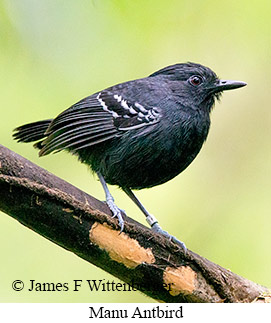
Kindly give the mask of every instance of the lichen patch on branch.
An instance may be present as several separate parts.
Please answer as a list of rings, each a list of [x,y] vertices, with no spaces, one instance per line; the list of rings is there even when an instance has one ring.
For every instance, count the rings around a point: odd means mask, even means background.
[[[191,269],[190,267],[186,266],[180,266],[182,267],[175,268],[171,267],[167,267],[164,272],[163,279],[164,283],[167,284],[171,284],[171,289],[169,289],[169,293],[173,296],[179,295],[180,293],[187,294],[185,293],[190,294],[195,290],[196,286],[196,280],[197,276],[196,272]]]
[[[137,240],[131,238],[123,232],[119,235],[119,231],[113,229],[106,224],[101,224],[96,222],[92,226],[89,233],[90,240],[108,253],[112,260],[116,261],[123,264],[129,268],[134,268],[143,263],[147,263],[150,264],[155,262],[155,258],[150,248],[146,249],[140,246]]]

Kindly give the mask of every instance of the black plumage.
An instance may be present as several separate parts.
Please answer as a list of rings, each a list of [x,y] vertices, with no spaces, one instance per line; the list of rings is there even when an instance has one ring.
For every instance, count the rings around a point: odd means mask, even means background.
[[[220,95],[222,91],[244,86],[245,82],[229,81],[221,81],[213,71],[199,64],[190,63],[169,66],[158,71],[145,78],[119,84],[85,98],[63,112],[54,119],[41,121],[18,127],[15,131],[14,138],[21,142],[38,141],[35,146],[40,149],[40,157],[57,151],[66,150],[78,156],[80,161],[86,164],[109,184],[117,185],[130,195],[132,189],[143,189],[164,183],[173,178],[185,169],[197,155],[207,137],[210,125],[210,113],[215,101]]]

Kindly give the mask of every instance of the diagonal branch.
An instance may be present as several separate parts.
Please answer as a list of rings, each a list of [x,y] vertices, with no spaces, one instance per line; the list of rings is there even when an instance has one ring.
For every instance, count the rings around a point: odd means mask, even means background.
[[[6,148],[0,145],[0,210],[15,218],[24,225],[64,248],[115,276],[154,299],[169,302],[250,302],[264,294],[268,292],[267,288],[260,286],[229,271],[190,251],[185,254],[171,242],[130,218],[125,216],[125,225],[124,232],[120,234],[116,219],[111,218],[109,209],[105,204]]]

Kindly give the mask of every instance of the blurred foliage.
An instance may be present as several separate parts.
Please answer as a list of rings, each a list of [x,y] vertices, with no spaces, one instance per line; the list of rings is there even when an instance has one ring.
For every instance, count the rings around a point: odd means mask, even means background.
[[[116,83],[145,76],[160,68],[178,62],[193,61],[208,65],[223,78],[239,79],[248,83],[246,88],[226,93],[212,113],[212,126],[208,140],[195,162],[182,174],[168,183],[152,189],[138,192],[138,196],[149,211],[156,215],[163,227],[183,240],[189,248],[217,263],[258,283],[270,286],[271,258],[269,248],[271,244],[270,223],[271,167],[270,158],[271,114],[270,103],[271,69],[270,56],[271,2],[260,0],[245,1],[185,0],[160,1],[88,0],[75,1],[67,0],[19,0],[1,0],[0,5],[0,69],[1,107],[0,132],[1,144],[6,146],[100,199],[104,198],[100,184],[91,175],[89,170],[72,156],[62,153],[39,159],[32,146],[15,143],[11,137],[11,130],[21,124],[54,116],[83,97]],[[2,213],[0,219],[1,235],[0,298],[1,302],[146,302],[151,300],[138,292],[91,292],[85,287],[79,292],[14,292],[11,287],[12,280],[21,279],[27,284],[31,278],[41,282],[71,282],[75,279],[116,279],[27,229]],[[119,206],[129,211],[129,215],[144,223],[143,215],[122,192],[112,186],[112,191]]]

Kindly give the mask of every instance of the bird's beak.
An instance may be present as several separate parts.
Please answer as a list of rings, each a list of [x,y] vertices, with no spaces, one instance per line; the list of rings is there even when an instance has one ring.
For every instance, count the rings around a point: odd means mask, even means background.
[[[227,90],[230,90],[242,87],[247,85],[247,83],[241,81],[225,80],[219,80],[215,86],[214,85],[213,91],[215,92],[219,92]]]

